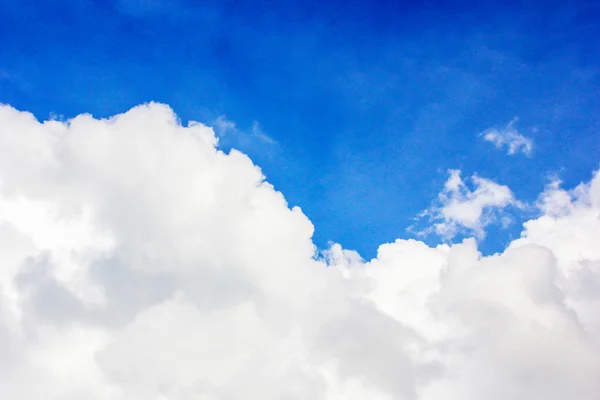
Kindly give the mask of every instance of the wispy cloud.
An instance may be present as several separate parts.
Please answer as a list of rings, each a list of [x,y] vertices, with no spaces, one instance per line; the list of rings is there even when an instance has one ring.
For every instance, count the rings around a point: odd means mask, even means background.
[[[530,156],[533,149],[533,140],[521,134],[514,126],[519,119],[515,118],[504,127],[499,129],[497,128],[491,128],[480,134],[485,140],[490,142],[495,145],[496,148],[501,149],[506,149],[508,155],[513,155],[520,153]]]
[[[258,139],[267,143],[272,144],[276,144],[276,141],[272,138],[263,132],[258,122],[254,121],[252,125],[251,131],[253,136]]]
[[[248,129],[240,129],[235,122],[222,115],[217,118],[212,124],[216,135],[218,137],[221,144],[227,147],[233,147],[248,151],[250,148],[254,148],[259,145],[275,146],[278,145],[277,141],[266,134],[262,129],[257,121],[253,121],[252,126]]]

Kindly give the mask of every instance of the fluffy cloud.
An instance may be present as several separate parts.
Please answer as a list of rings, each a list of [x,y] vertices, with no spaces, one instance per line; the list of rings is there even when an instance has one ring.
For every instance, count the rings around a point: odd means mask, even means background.
[[[487,141],[488,141],[495,145],[495,147],[499,149],[506,148],[507,154],[511,156],[520,152],[528,156],[530,155],[533,149],[533,140],[522,135],[514,126],[516,119],[514,119],[501,129],[493,128],[487,130],[480,135]]]
[[[594,239],[600,237],[600,174],[571,192],[550,185],[539,200],[543,216],[526,223],[522,236],[502,254],[482,257],[474,240],[432,248],[416,240],[401,240],[380,246],[376,259],[366,262],[356,253],[336,244],[319,256],[311,239],[314,227],[299,208],[289,208],[283,196],[264,180],[260,171],[246,156],[234,150],[227,154],[217,150],[214,131],[198,123],[183,128],[169,107],[151,103],[102,121],[85,114],[67,122],[49,121],[40,124],[31,114],[0,106],[0,391],[6,398],[31,399],[308,399],[387,399],[451,400],[563,398],[595,399],[600,391],[600,251]],[[445,187],[449,195],[478,206],[509,204],[512,198],[509,190],[477,177],[475,192],[462,193],[462,180],[455,172]],[[455,221],[473,221],[472,215],[457,208]]]
[[[442,191],[439,195],[437,203],[422,213],[420,217],[427,216],[436,223],[422,233],[429,233],[434,232],[447,240],[451,239],[462,231],[480,238],[485,236],[484,228],[500,219],[504,223],[509,223],[508,217],[499,218],[499,212],[509,206],[524,207],[521,203],[516,200],[511,190],[506,186],[498,184],[490,180],[474,175],[471,179],[475,189],[470,190],[461,177],[461,170],[450,170],[448,179]]]

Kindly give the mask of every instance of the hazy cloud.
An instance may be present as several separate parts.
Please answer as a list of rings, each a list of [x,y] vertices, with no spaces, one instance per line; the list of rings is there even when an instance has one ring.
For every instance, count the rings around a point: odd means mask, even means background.
[[[227,146],[238,148],[242,150],[255,150],[258,148],[271,148],[275,147],[279,144],[264,132],[257,121],[254,121],[249,129],[241,129],[224,115],[219,117],[213,122],[213,126],[220,143]]]

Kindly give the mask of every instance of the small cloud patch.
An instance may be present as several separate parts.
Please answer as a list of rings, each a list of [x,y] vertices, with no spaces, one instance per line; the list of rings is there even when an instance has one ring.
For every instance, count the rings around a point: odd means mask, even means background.
[[[516,117],[504,127],[499,129],[497,128],[491,128],[480,134],[486,141],[490,142],[498,149],[505,149],[508,155],[514,155],[518,153],[521,153],[527,156],[531,156],[533,149],[533,140],[521,134],[514,126],[518,119]]]
[[[510,223],[511,219],[498,213],[509,206],[524,207],[521,203],[516,200],[513,193],[508,187],[475,175],[470,178],[474,188],[470,189],[462,178],[460,170],[450,170],[448,179],[438,197],[438,201],[429,208],[421,213],[419,217],[428,216],[435,224],[420,233],[424,234],[435,233],[446,240],[450,240],[462,232],[473,235],[482,240],[485,236],[484,228],[493,223],[500,223],[504,226]]]

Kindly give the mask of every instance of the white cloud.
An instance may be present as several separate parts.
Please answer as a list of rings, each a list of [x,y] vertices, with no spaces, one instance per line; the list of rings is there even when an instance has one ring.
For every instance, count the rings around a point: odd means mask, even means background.
[[[491,128],[485,131],[481,135],[485,140],[490,142],[495,145],[495,147],[499,149],[506,148],[507,154],[511,156],[520,152],[528,156],[531,155],[533,148],[533,140],[522,135],[514,126],[517,120],[516,117],[503,128],[499,129],[495,128]]]
[[[474,240],[432,248],[414,239],[381,245],[376,258],[366,263],[357,253],[334,244],[322,258],[314,258],[313,226],[299,208],[289,209],[283,196],[265,182],[259,169],[242,153],[217,151],[213,130],[197,123],[183,128],[168,107],[152,103],[102,121],[85,114],[66,122],[37,122],[32,115],[0,105],[0,392],[5,398],[26,399],[298,399],[374,399],[463,400],[596,399],[600,389],[600,251],[595,238],[600,237],[600,172],[592,181],[562,195],[558,185],[549,188],[539,199],[544,216],[526,223],[523,236],[500,255],[482,257]],[[468,212],[459,206],[450,207],[448,217],[476,232],[486,207],[512,203],[509,189],[480,178],[474,179],[475,191],[469,191],[456,171],[446,185],[448,204],[470,204]],[[559,198],[559,213],[544,199]]]
[[[470,190],[461,177],[461,170],[450,170],[448,179],[442,191],[439,195],[438,202],[420,215],[427,216],[433,221],[438,221],[423,233],[433,232],[448,240],[463,232],[483,238],[485,234],[484,227],[499,221],[505,225],[510,222],[505,218],[499,218],[499,211],[509,206],[522,207],[521,203],[516,200],[511,190],[506,186],[498,184],[490,180],[474,175],[471,179],[475,190]]]

